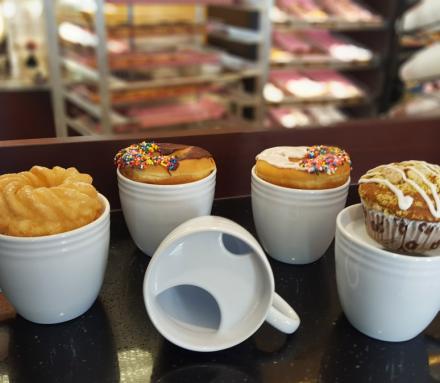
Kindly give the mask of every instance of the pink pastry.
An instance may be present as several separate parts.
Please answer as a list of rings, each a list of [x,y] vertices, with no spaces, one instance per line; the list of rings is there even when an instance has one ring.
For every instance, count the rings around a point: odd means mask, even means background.
[[[273,34],[273,40],[275,44],[280,48],[291,53],[298,54],[310,53],[312,50],[312,46],[293,33],[279,31],[275,30]]]
[[[223,105],[208,98],[205,98],[193,103],[179,103],[152,107],[136,108],[131,109],[128,113],[129,116],[135,118],[143,128],[148,128],[172,125],[218,119],[222,117],[226,111]]]

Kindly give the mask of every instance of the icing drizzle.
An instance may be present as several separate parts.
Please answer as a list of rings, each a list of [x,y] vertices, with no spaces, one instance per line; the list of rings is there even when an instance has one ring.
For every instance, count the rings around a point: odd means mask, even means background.
[[[440,199],[438,187],[427,178],[426,174],[431,174],[436,177],[440,177],[440,167],[429,164],[423,161],[408,161],[400,163],[394,163],[377,167],[367,172],[359,181],[360,184],[365,183],[377,183],[387,186],[396,196],[398,201],[398,205],[401,210],[407,210],[412,206],[414,199],[410,196],[404,195],[403,191],[399,188],[399,184],[393,183],[389,176],[392,172],[396,173],[400,176],[399,181],[410,185],[422,198],[425,202],[432,216],[437,219],[440,218]],[[416,175],[421,182],[421,184],[410,178],[405,170],[409,171]],[[427,186],[431,193],[431,198],[421,186],[423,184]]]
[[[347,153],[343,150],[336,147],[331,147],[320,145],[309,147],[302,146],[296,147],[276,147],[264,150],[255,158],[258,160],[263,160],[274,166],[281,168],[287,168],[305,171],[311,174],[319,174],[323,173],[331,175],[335,173],[340,166],[347,162],[351,165],[350,159]]]
[[[143,169],[148,166],[160,166],[164,167],[169,171],[173,171],[177,169],[179,164],[178,160],[175,156],[163,155],[162,156],[160,146],[152,142],[144,141],[138,144],[133,144],[126,148],[121,149],[114,158],[114,162],[117,168],[121,168],[130,167],[139,169]]]

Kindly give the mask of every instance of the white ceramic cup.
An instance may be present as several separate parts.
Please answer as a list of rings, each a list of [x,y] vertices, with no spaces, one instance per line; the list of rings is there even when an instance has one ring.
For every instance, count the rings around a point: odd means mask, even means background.
[[[258,177],[254,167],[252,171],[251,191],[253,215],[258,237],[268,254],[279,261],[291,264],[307,264],[318,260],[325,252],[331,243],[335,234],[336,216],[345,206],[350,183],[350,179],[343,185],[337,188],[318,190],[307,190],[287,188],[269,183]]]
[[[416,336],[425,329],[434,318],[440,309],[440,256],[430,257],[421,257],[397,254],[385,250],[367,235],[361,204],[357,204],[346,208],[338,215],[335,246],[337,289],[343,310],[347,318],[356,329],[369,336],[383,341],[406,341]]]
[[[81,315],[90,308],[96,299],[101,288],[107,263],[110,234],[110,205],[106,198],[100,195],[104,210],[100,217],[87,225],[68,232],[52,235],[36,237],[16,237],[4,235],[0,235],[0,286],[8,299],[15,308],[18,314],[30,321],[42,324],[53,324],[67,321]]]
[[[263,250],[254,237],[239,225],[225,218],[213,216],[193,218],[181,225],[169,234],[159,247],[150,262],[145,276],[143,290],[146,308],[152,322],[160,333],[171,342],[186,349],[197,351],[215,351],[225,349],[238,344],[249,337],[266,321],[281,331],[287,333],[292,333],[298,328],[300,321],[296,313],[274,290],[274,279],[272,271]]]
[[[215,194],[216,170],[203,179],[190,183],[174,185],[155,185],[133,181],[122,175],[118,168],[117,174],[120,200],[123,214],[131,236],[138,248],[147,255],[153,255],[162,240],[177,226],[191,218],[210,214]]]

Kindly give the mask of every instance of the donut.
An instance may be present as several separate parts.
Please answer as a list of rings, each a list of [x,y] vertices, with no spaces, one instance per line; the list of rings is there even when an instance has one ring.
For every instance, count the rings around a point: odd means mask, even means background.
[[[211,154],[200,147],[168,143],[155,144],[157,143],[143,141],[120,150],[115,156],[114,161],[121,174],[133,181],[151,184],[168,185],[183,184],[197,181],[206,177],[212,173],[216,168],[214,160]]]
[[[346,183],[349,179],[351,168],[351,163],[349,155],[343,150],[337,147],[320,145],[308,147],[303,146],[293,147],[275,147],[267,149],[260,153],[256,158],[256,167],[255,169],[257,176],[266,181],[275,185],[290,188],[311,190],[318,189],[328,189],[337,187]]]
[[[0,234],[22,237],[32,237],[56,234],[76,229],[93,221],[102,214],[103,207],[96,190],[92,184],[92,176],[80,173],[74,168],[64,168],[56,166],[51,169],[40,166],[34,166],[29,171],[0,175]]]

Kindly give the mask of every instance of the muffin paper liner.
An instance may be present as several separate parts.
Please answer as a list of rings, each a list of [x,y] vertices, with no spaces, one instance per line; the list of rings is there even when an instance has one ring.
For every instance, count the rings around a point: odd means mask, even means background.
[[[440,222],[417,221],[390,215],[374,210],[368,209],[363,206],[366,227],[368,235],[389,250],[410,254],[429,255],[433,255],[424,253],[435,250],[440,251]]]

